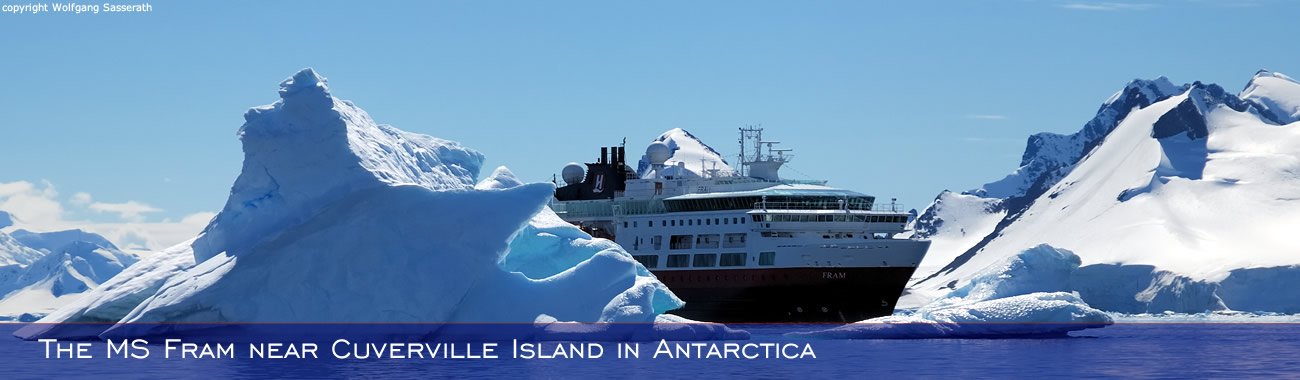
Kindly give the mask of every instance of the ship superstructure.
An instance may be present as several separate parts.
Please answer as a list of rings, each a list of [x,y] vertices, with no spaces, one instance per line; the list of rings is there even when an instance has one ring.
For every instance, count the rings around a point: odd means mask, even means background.
[[[663,140],[649,144],[644,157],[650,166],[638,171],[627,165],[624,146],[602,148],[599,160],[584,166],[571,163],[561,172],[566,185],[557,189],[552,208],[559,216],[598,237],[614,239],[687,303],[684,308],[673,312],[692,319],[731,322],[815,321],[855,321],[890,314],[898,297],[928,249],[929,241],[892,237],[904,231],[909,215],[895,202],[879,204],[874,196],[828,186],[824,182],[780,179],[778,170],[793,157],[792,150],[775,148],[778,142],[763,140],[761,127],[741,128],[739,169],[732,169],[724,162],[701,162],[691,170],[683,161],[670,162],[675,149]]]

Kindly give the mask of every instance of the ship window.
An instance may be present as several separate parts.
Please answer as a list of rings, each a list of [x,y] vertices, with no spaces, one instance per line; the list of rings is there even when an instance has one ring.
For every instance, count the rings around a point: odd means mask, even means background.
[[[669,255],[667,257],[666,267],[675,268],[688,267],[690,262],[690,255],[686,254],[675,254]]]
[[[659,255],[633,255],[633,258],[644,266],[644,267],[652,269],[658,267],[658,263]]]
[[[687,220],[687,225],[691,225],[693,226],[695,221],[687,219],[689,220]]]
[[[654,223],[652,219],[651,221],[648,221],[648,227],[654,227]]]
[[[730,224],[730,222],[731,218],[722,218],[723,225]]]
[[[729,234],[725,234],[723,241],[723,247],[728,248],[737,248],[744,247],[746,243],[746,234],[742,233],[733,233]]]
[[[713,222],[715,225],[719,224],[719,219],[714,217]]]
[[[676,250],[679,249],[690,249],[692,245],[692,235],[672,235],[670,238],[670,249]]]
[[[744,253],[725,253],[720,256],[720,261],[719,266],[725,267],[744,266],[745,262],[746,254]]]
[[[701,219],[695,219],[695,224],[698,225],[702,225],[702,223]]]
[[[633,227],[638,227],[638,222],[636,221],[633,222]]]
[[[711,267],[716,266],[717,260],[717,254],[695,254],[692,263],[692,267]]]
[[[628,222],[624,221],[623,223],[623,227],[626,228],[629,226]]]
[[[775,261],[775,252],[761,252],[759,258],[759,266],[770,266],[774,265]]]
[[[719,244],[719,235],[715,234],[707,234],[703,235],[698,235],[696,239],[696,248],[718,248]]]
[[[654,250],[661,250],[662,248],[662,236],[660,235],[655,235],[657,236],[653,236],[651,240],[653,247]]]
[[[709,219],[705,219],[705,225],[711,225],[711,223]]]

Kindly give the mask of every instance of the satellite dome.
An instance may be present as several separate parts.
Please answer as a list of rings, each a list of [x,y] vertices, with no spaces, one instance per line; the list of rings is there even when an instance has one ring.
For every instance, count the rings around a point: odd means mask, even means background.
[[[649,145],[646,150],[646,155],[652,165],[661,165],[669,159],[671,155],[671,148],[663,142],[656,141]]]
[[[563,179],[567,185],[570,185],[582,182],[585,175],[585,170],[583,165],[573,162],[571,162],[564,166],[561,174]]]

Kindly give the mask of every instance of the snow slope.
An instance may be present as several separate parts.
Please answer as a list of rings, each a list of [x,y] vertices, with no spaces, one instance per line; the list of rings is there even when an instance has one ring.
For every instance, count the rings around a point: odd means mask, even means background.
[[[1179,94],[1129,104],[1131,111],[1113,114],[1116,97],[1104,105],[1095,121],[1115,115],[1116,124],[1080,154],[1051,154],[1059,168],[1019,182],[1036,184],[1016,191],[989,191],[1003,187],[988,185],[970,194],[986,199],[967,202],[1002,205],[984,213],[949,212],[943,207],[951,195],[942,194],[926,213],[943,222],[942,229],[919,224],[918,230],[939,241],[956,241],[953,229],[986,231],[991,217],[1005,212],[992,230],[972,245],[959,244],[932,247],[933,258],[950,259],[940,270],[922,274],[907,296],[911,304],[921,304],[971,280],[979,269],[1029,247],[1045,243],[1075,251],[1085,265],[1072,275],[1070,288],[1091,305],[1106,310],[1136,313],[1169,311],[1190,313],[1226,309],[1252,311],[1300,312],[1300,291],[1290,291],[1299,283],[1300,248],[1288,234],[1300,210],[1300,124],[1278,125],[1278,120],[1287,121],[1289,105],[1300,104],[1300,85],[1279,74],[1260,72],[1239,96],[1227,92],[1217,85],[1197,83],[1183,86]],[[1042,154],[1032,139],[1025,158]],[[1132,83],[1121,94],[1134,94]]]
[[[986,198],[974,195],[943,191],[925,211],[912,221],[913,233],[931,240],[931,247],[916,273],[933,273],[992,232],[997,225],[1006,215],[1006,211],[1001,205],[1003,200],[996,198]]]
[[[1277,124],[1288,124],[1293,122],[1300,121],[1300,86],[1296,85],[1297,81],[1283,74],[1264,70],[1260,70],[1242,91],[1240,97],[1244,100],[1253,104],[1266,119]]]
[[[51,324],[30,325],[15,334],[28,340],[45,337],[84,338],[145,335],[186,328],[182,325],[126,325],[139,322],[504,322],[638,322],[669,321],[659,315],[683,303],[617,244],[590,236],[560,220],[545,206],[555,190],[547,183],[524,184],[502,167],[481,182],[475,181],[483,156],[459,144],[378,125],[355,104],[332,97],[325,80],[308,68],[282,83],[279,102],[250,110],[240,134],[245,154],[244,169],[236,180],[225,208],[197,238],[149,257],[76,302],[48,316],[43,322],[119,322],[99,329]],[[696,330],[664,329],[678,334],[699,332],[698,337],[742,337],[744,333],[706,324]]]
[[[712,170],[718,170],[718,173],[729,173],[735,171],[718,152],[682,128],[675,128],[665,132],[651,142],[664,142],[671,150],[670,158],[665,163],[665,167],[661,175],[666,177],[687,178],[699,177]],[[656,175],[651,165],[649,158],[643,155],[638,163],[637,172],[642,178],[652,178]]]
[[[74,230],[41,233],[22,230],[7,233],[0,230],[0,319],[28,320],[48,313],[78,298],[83,293],[114,276],[137,260],[136,256],[122,252],[104,238],[96,234]],[[0,228],[9,226],[8,213],[0,212]]]

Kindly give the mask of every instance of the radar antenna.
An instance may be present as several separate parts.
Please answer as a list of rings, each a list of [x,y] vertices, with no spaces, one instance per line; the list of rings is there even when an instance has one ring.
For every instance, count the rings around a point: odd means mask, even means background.
[[[741,135],[739,141],[740,147],[739,162],[741,163],[740,172],[741,176],[748,176],[773,181],[779,181],[778,171],[781,166],[793,158],[792,149],[777,149],[773,147],[780,141],[766,141],[762,139],[763,128],[759,125],[750,125],[739,129]]]

